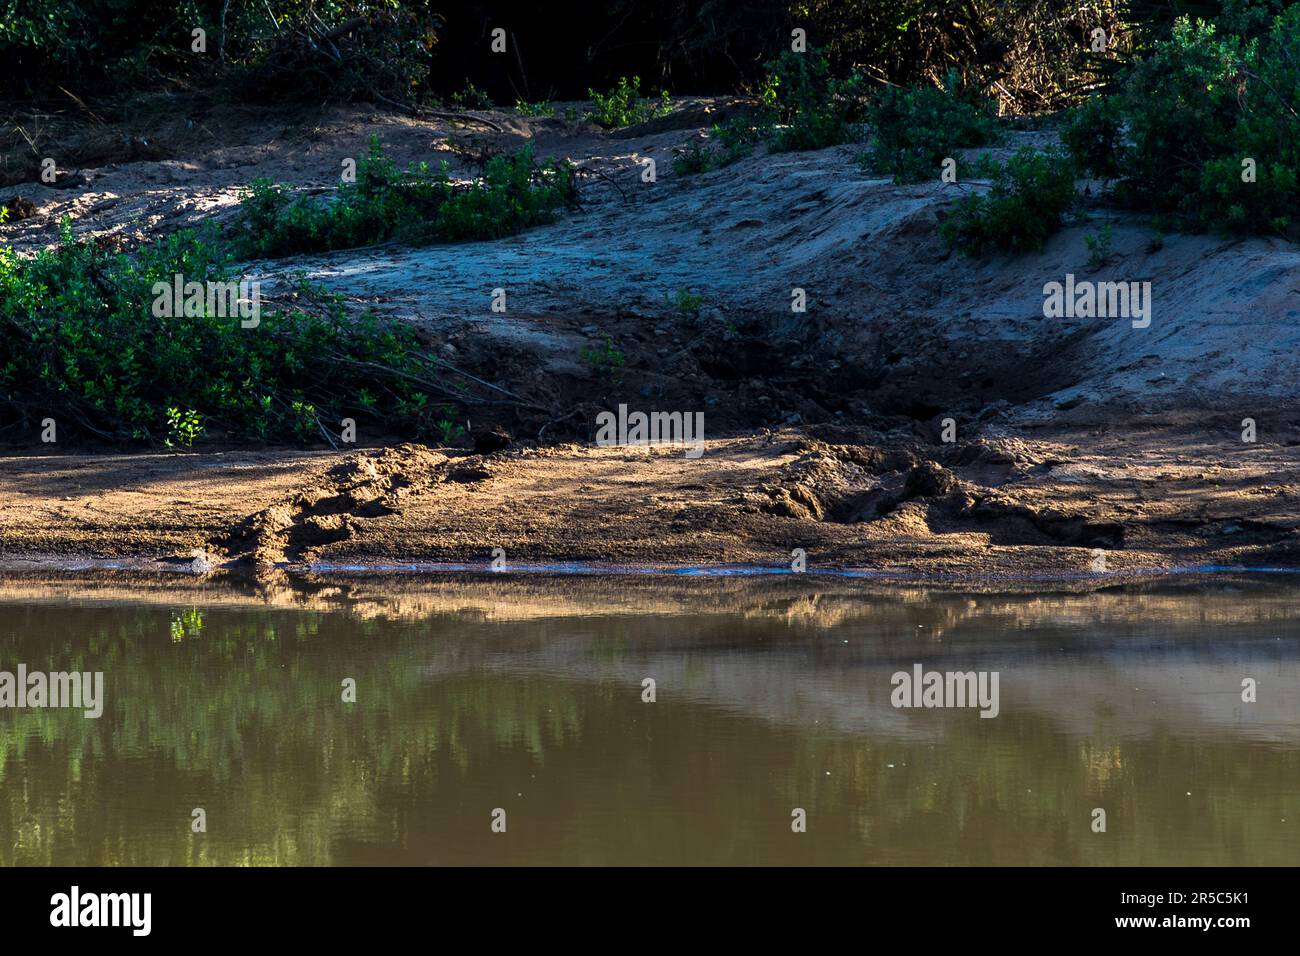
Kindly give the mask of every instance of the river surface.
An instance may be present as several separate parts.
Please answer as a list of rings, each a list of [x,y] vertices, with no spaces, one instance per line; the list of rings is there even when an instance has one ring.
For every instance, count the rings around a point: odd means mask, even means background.
[[[64,708],[0,707],[0,865],[696,864],[963,865],[1294,865],[1300,862],[1300,590],[1285,582],[1214,577],[1085,593],[974,594],[790,578],[570,577],[504,574],[397,579],[362,576],[260,585],[159,578],[7,578],[0,583],[0,671],[103,673],[102,717]],[[997,673],[997,716],[981,718],[979,706],[895,707],[895,674]]]

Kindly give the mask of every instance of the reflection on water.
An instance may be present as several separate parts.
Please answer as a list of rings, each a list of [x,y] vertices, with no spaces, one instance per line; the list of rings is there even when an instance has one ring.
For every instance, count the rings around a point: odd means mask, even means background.
[[[0,864],[1162,864],[1297,864],[1300,849],[1300,593],[1279,584],[1203,583],[1085,595],[948,594],[803,580],[523,579],[498,576],[398,583],[367,578],[248,590],[233,585],[12,579],[0,585],[0,670],[103,671],[107,700],[99,721],[61,710],[0,710]],[[973,711],[897,710],[889,705],[890,674],[918,662],[937,670],[998,670],[1002,712],[990,721]],[[1242,678],[1258,681],[1258,703],[1241,702]],[[807,833],[790,832],[794,807],[807,810]],[[1094,807],[1107,810],[1107,833],[1090,831]],[[207,833],[191,833],[193,808],[207,811]],[[358,703],[341,702],[343,679],[356,679]],[[643,678],[657,681],[657,702],[642,703]],[[506,810],[507,833],[491,832],[493,809]]]

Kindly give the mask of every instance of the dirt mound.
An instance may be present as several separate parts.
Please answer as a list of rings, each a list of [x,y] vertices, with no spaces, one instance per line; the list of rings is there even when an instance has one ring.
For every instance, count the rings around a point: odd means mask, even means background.
[[[429,492],[436,485],[444,481],[469,482],[482,480],[491,474],[478,460],[457,460],[420,445],[404,444],[397,447],[353,455],[326,471],[326,482],[298,490],[287,502],[274,504],[241,521],[235,528],[209,542],[210,547],[229,558],[246,559],[262,566],[305,560],[313,548],[351,538],[364,528],[364,521],[399,513],[408,498]]]
[[[37,207],[32,201],[20,195],[18,195],[0,204],[0,209],[7,213],[3,221],[18,221],[32,218],[36,215]]]

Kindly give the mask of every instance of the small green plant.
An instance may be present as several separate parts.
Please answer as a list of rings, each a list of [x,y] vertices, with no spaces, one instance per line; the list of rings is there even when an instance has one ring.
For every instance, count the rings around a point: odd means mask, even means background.
[[[515,110],[519,115],[526,117],[551,117],[556,115],[555,107],[551,103],[544,101],[530,103],[522,99],[516,99]]]
[[[662,91],[658,98],[642,97],[640,90],[640,77],[634,76],[630,79],[622,76],[613,88],[604,95],[590,88],[588,92],[594,106],[589,115],[597,124],[609,129],[627,127],[671,112],[671,102],[667,91]]]
[[[714,153],[705,147],[703,142],[696,140],[688,144],[683,152],[673,155],[672,168],[677,175],[694,175],[709,171],[714,165]]]
[[[734,117],[723,124],[714,124],[711,128],[708,142],[695,140],[673,159],[673,170],[680,175],[688,175],[706,172],[711,169],[730,165],[751,155],[755,146],[766,133],[770,133],[770,127],[761,124],[757,126],[749,117]]]
[[[1085,236],[1085,242],[1089,252],[1088,259],[1088,265],[1092,268],[1098,268],[1106,263],[1110,259],[1113,236],[1112,226],[1108,221],[1097,234],[1089,234]]]
[[[1043,152],[1023,148],[1011,158],[997,175],[987,194],[970,195],[959,201],[953,211],[940,225],[940,233],[948,244],[972,255],[995,249],[1012,252],[1040,250],[1047,238],[1058,229],[1077,198],[1073,165],[1068,156],[1058,150]]]
[[[450,446],[456,443],[464,433],[463,427],[452,419],[444,418],[435,422],[435,436],[438,443],[443,446]]]
[[[192,409],[182,412],[178,407],[170,407],[166,410],[168,435],[163,444],[168,448],[181,445],[187,448],[192,447],[194,440],[202,435],[204,430],[198,412]]]
[[[494,105],[490,97],[471,82],[467,80],[464,89],[450,96],[450,101],[453,108],[459,110],[472,110],[485,111],[493,109]]]
[[[625,355],[615,344],[611,336],[604,334],[602,344],[599,348],[582,350],[581,359],[589,364],[595,374],[608,380],[611,385],[619,385],[622,381],[622,371],[625,364]]]
[[[665,306],[674,309],[684,319],[698,318],[703,305],[703,298],[699,295],[693,293],[686,289],[681,289],[672,297],[665,291],[664,298]]]
[[[937,176],[943,160],[953,156],[957,150],[993,143],[1000,137],[992,102],[962,88],[954,70],[948,75],[943,89],[929,84],[909,88],[885,87],[867,110],[874,136],[871,148],[861,159],[864,166],[893,174],[897,182],[918,181]]]

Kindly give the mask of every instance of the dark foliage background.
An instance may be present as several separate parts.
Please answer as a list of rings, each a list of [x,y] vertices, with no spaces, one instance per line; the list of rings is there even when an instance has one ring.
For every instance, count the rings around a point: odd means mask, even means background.
[[[954,69],[965,83],[992,91],[1012,110],[1056,107],[1114,74],[1116,64],[1167,35],[1175,18],[1183,13],[1225,19],[1244,32],[1251,21],[1285,6],[1283,0],[606,0],[602,3],[548,4],[508,0],[0,0],[0,93],[10,96],[45,95],[62,87],[85,97],[166,84],[223,84],[238,95],[328,98],[444,99],[471,83],[500,103],[585,97],[588,87],[607,88],[620,76],[640,75],[646,85],[679,93],[730,91],[759,81],[765,63],[788,47],[793,26],[806,28],[810,43],[825,50],[838,74],[855,67],[881,82],[939,81]],[[1108,53],[1098,57],[1088,49],[1088,36],[1099,26],[1115,38]],[[490,53],[491,30],[499,26],[508,31],[508,53]],[[207,32],[207,52],[191,51],[191,31],[198,26]]]

